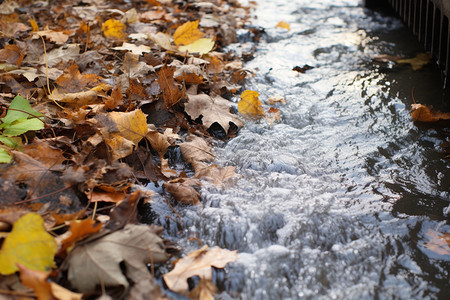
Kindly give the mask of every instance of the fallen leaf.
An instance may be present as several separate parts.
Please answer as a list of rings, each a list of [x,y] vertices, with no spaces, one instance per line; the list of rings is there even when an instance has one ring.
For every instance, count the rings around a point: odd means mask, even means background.
[[[418,53],[414,58],[404,59],[399,59],[395,62],[400,63],[405,63],[410,64],[413,70],[415,71],[420,69],[424,66],[428,64],[431,60],[431,58],[429,54],[425,53]]]
[[[180,46],[178,49],[179,51],[184,52],[186,51],[190,53],[197,53],[201,55],[205,54],[209,52],[213,49],[215,44],[214,40],[213,40],[209,38],[200,38],[194,42],[184,46]]]
[[[276,108],[272,107],[270,107],[267,114],[266,119],[268,121],[273,125],[273,122],[279,122],[281,119],[281,115],[280,111]]]
[[[296,66],[291,70],[296,71],[300,73],[306,73],[306,71],[307,71],[315,68],[311,66],[310,66],[306,64],[302,67],[298,66]]]
[[[450,255],[450,234],[448,233],[442,233],[429,229],[426,233],[426,235],[430,238],[429,241],[424,244],[425,247],[434,252],[441,255]]]
[[[217,247],[209,249],[206,245],[200,249],[192,252],[178,261],[173,270],[168,273],[163,275],[164,280],[169,289],[177,293],[186,294],[188,291],[188,284],[187,279],[196,275],[206,280],[211,281],[212,279],[212,267],[219,268],[223,268],[230,262],[237,260],[237,251],[231,251]]]
[[[114,121],[121,136],[126,139],[137,145],[141,139],[145,137],[148,131],[146,116],[140,109],[129,112],[111,112],[107,115]]]
[[[113,191],[114,192],[112,192],[92,191],[94,192],[87,192],[87,195],[91,203],[92,202],[105,202],[118,203],[123,200],[125,199],[126,195],[125,193]]]
[[[412,104],[410,113],[413,120],[413,121],[422,122],[426,122],[430,123],[433,122],[437,122],[441,120],[446,121],[450,120],[450,113],[442,113],[433,109],[433,107],[424,105],[422,104]]]
[[[200,186],[200,181],[190,178],[178,178],[173,180],[166,182],[165,181],[163,185],[167,192],[170,193],[173,198],[178,202],[185,204],[191,205],[195,205],[200,204],[201,195],[195,188]]]
[[[23,152],[32,157],[40,161],[45,167],[50,168],[62,164],[67,159],[63,155],[63,150],[50,146],[48,142],[42,140],[38,140],[30,144],[25,145],[23,148]]]
[[[166,50],[173,51],[175,50],[171,43],[170,36],[164,33],[160,32],[157,33],[151,36],[152,40],[162,48]]]
[[[119,39],[119,40],[123,39],[127,36],[126,35],[124,31],[126,29],[126,25],[121,22],[121,21],[113,19],[108,19],[110,20],[105,21],[102,26],[102,30],[105,37],[113,39]]]
[[[212,97],[208,95],[204,94],[192,95],[188,94],[188,101],[185,105],[185,112],[194,120],[201,116],[202,116],[202,124],[208,129],[212,124],[216,122],[223,128],[225,132],[228,132],[231,123],[235,124],[238,127],[242,127],[243,123],[237,115],[231,113],[232,104],[233,103],[219,96]]]
[[[279,21],[275,27],[278,28],[287,29],[289,32],[290,28],[290,24],[286,22],[282,21],[280,21],[280,23]]]
[[[46,271],[54,266],[53,258],[56,252],[56,243],[52,236],[46,232],[43,226],[44,222],[41,216],[35,213],[30,213],[25,215],[15,222],[11,232],[4,241],[0,253],[0,273],[4,275],[11,274],[19,270],[15,264],[19,263],[33,270]]]
[[[64,44],[69,39],[69,35],[63,32],[59,31],[47,30],[43,30],[45,31],[38,31],[34,32],[34,35],[40,36],[44,36],[48,38],[49,40],[54,42],[57,44]]]
[[[226,185],[230,180],[239,176],[239,175],[235,173],[236,167],[232,166],[222,167],[214,165],[208,165],[204,163],[201,166],[201,163],[196,163],[195,168],[195,177],[210,181],[217,187],[222,187]]]
[[[127,290],[129,285],[128,278],[135,283],[144,279],[149,280],[153,280],[147,266],[149,263],[163,263],[169,259],[163,240],[154,232],[158,231],[156,227],[144,225],[127,224],[123,229],[111,233],[101,238],[88,243],[76,246],[71,252],[67,260],[68,264],[68,279],[75,288],[83,293],[95,291],[98,286],[115,287],[120,286]]]
[[[62,75],[54,82],[60,87],[60,91],[68,92],[72,93],[86,90],[96,86],[99,82],[100,78],[98,75],[92,74],[81,74],[79,70],[78,65],[74,62],[63,75]]]
[[[62,63],[66,63],[72,60],[76,60],[80,55],[80,48],[79,44],[66,44],[60,48],[55,49],[48,52],[47,55],[47,64],[49,67],[53,67],[62,62]],[[45,65],[46,63],[45,57],[43,54],[41,57],[40,63]]]
[[[242,114],[248,115],[254,117],[259,116],[263,116],[265,115],[264,111],[262,107],[262,104],[258,97],[259,97],[259,93],[255,91],[247,90],[245,90],[241,95],[241,99],[238,103],[238,111]]]
[[[134,54],[138,55],[142,55],[144,53],[149,53],[151,52],[151,48],[147,46],[143,45],[137,46],[134,44],[124,42],[122,46],[111,48],[114,50],[124,50],[129,51]]]
[[[214,300],[214,295],[217,291],[217,287],[210,281],[212,280],[206,280],[206,279],[202,277],[199,281],[198,285],[193,288],[188,294],[189,299],[208,300]]]
[[[163,66],[157,73],[159,86],[163,92],[162,96],[164,101],[164,105],[166,108],[170,108],[181,100],[184,96],[184,91],[180,90],[173,77],[174,73],[174,68],[172,67]]]
[[[83,294],[73,292],[59,285],[54,282],[50,282],[51,290],[52,294],[56,299],[61,300],[79,300],[83,299]]]
[[[4,48],[0,50],[0,61],[6,62],[10,64],[15,64],[19,68],[23,60],[24,56],[20,49],[17,45],[11,45],[7,44]]]
[[[380,54],[382,55],[378,55],[372,58],[375,61],[384,63],[391,62],[395,62],[401,58],[400,56],[396,56],[385,54]]]
[[[59,255],[65,256],[67,249],[73,246],[76,242],[85,238],[97,232],[102,228],[102,224],[98,224],[90,218],[83,220],[76,220],[71,222],[67,237],[61,241],[61,246],[58,251]]]
[[[279,95],[274,95],[276,96],[269,97],[266,101],[268,104],[273,105],[277,103],[280,103],[285,104],[288,102],[284,99],[285,98]]]
[[[49,272],[34,270],[30,269],[19,263],[18,262],[17,266],[20,272],[20,278],[23,284],[28,287],[32,289],[36,295],[38,300],[55,300],[51,292],[51,286],[47,279],[49,275]]]
[[[215,157],[211,151],[211,147],[207,144],[205,140],[197,136],[193,135],[189,135],[185,140],[185,142],[180,144],[179,146],[181,150],[184,159],[189,163],[193,165],[197,162],[208,162],[212,161]]]
[[[203,37],[204,34],[198,29],[199,21],[199,20],[195,21],[189,21],[178,27],[173,35],[174,43],[177,45],[187,45],[192,43]]]

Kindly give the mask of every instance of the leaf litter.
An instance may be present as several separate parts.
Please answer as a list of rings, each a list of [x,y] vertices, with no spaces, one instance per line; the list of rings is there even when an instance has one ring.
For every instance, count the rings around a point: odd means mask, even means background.
[[[202,205],[200,186],[210,183],[217,188],[225,188],[237,175],[235,166],[219,166],[214,163],[214,128],[220,127],[220,139],[232,138],[244,124],[240,116],[234,113],[237,104],[229,100],[237,97],[245,80],[252,73],[243,68],[242,58],[233,52],[223,53],[224,47],[237,41],[236,31],[246,25],[250,9],[234,1],[215,0],[207,3],[201,1],[177,2],[151,0],[143,1],[60,1],[45,3],[27,0],[7,0],[0,5],[0,187],[5,196],[1,199],[0,226],[2,242],[0,252],[0,293],[6,297],[15,293],[34,296],[40,299],[80,299],[86,296],[135,299],[164,299],[164,289],[168,288],[194,299],[212,299],[217,289],[212,282],[211,267],[223,268],[238,257],[236,252],[218,248],[197,250],[183,258],[164,280],[168,282],[175,276],[180,283],[160,287],[154,279],[163,276],[154,270],[167,264],[171,257],[180,255],[180,249],[163,237],[164,229],[154,225],[142,224],[139,207],[154,204],[154,191],[144,189],[149,180],[161,188],[160,193],[175,213],[185,205]],[[199,284],[191,291],[184,289],[188,276],[201,276]],[[171,157],[174,150],[182,153],[176,163]],[[277,108],[271,108],[267,113],[272,114]],[[259,106],[259,115],[265,115]]]

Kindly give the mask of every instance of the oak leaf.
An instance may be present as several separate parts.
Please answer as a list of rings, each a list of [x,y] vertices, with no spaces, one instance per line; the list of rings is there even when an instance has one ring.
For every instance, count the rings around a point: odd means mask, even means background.
[[[185,105],[185,111],[194,120],[201,116],[203,125],[208,128],[214,123],[216,122],[223,128],[225,132],[228,132],[231,123],[235,124],[238,127],[242,127],[243,123],[237,115],[231,113],[232,103],[229,101],[217,95],[212,97],[208,95],[204,94],[192,95],[188,94],[188,101]]]
[[[187,45],[192,43],[203,37],[204,33],[202,32],[198,29],[199,21],[200,20],[195,20],[197,21],[189,21],[178,27],[173,35],[174,43],[177,45]]]
[[[33,270],[45,271],[53,267],[54,263],[53,259],[56,252],[57,245],[52,236],[46,232],[43,226],[44,222],[41,216],[35,213],[30,213],[25,215],[15,222],[12,230],[3,243],[0,253],[0,273],[4,275],[12,274],[18,270],[16,263],[21,264]]]
[[[174,199],[179,202],[184,204],[195,205],[200,204],[201,194],[194,188],[200,186],[200,182],[198,180],[190,178],[178,178],[173,180],[166,182],[165,181],[163,185],[167,192],[169,192]]]
[[[179,146],[181,150],[184,159],[189,163],[193,165],[197,162],[208,162],[212,161],[215,157],[211,152],[211,148],[204,139],[194,135],[190,135],[186,138],[185,142],[180,144]]]
[[[128,278],[133,282],[137,282],[145,279],[152,280],[151,274],[146,266],[151,263],[163,263],[169,259],[164,242],[156,233],[158,229],[152,226],[128,224],[122,229],[111,233],[101,238],[88,243],[76,246],[71,252],[67,260],[68,264],[68,279],[71,283],[73,287],[82,292],[88,292],[93,291],[99,286],[114,287],[121,286],[126,290],[129,286]]]
[[[219,268],[223,268],[230,262],[237,260],[237,251],[232,251],[216,247],[209,249],[206,245],[200,249],[192,252],[178,261],[173,270],[168,273],[163,275],[164,280],[169,289],[175,292],[183,294],[188,293],[188,284],[187,279],[196,275],[206,280],[211,281],[212,279],[212,267]]]
[[[242,114],[243,114],[255,117],[258,116],[264,116],[265,114],[263,108],[262,109],[262,104],[258,97],[259,97],[259,93],[255,91],[247,90],[245,90],[241,95],[241,99],[238,103],[238,111]]]

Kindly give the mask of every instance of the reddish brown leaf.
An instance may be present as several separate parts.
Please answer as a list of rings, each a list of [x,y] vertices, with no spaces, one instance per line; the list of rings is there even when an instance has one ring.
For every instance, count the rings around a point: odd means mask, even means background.
[[[441,120],[444,121],[449,121],[450,119],[450,113],[442,113],[433,109],[433,107],[428,106],[420,104],[413,104],[411,110],[411,117],[412,117],[414,121],[423,122],[429,122],[427,123],[437,122]]]
[[[16,45],[7,45],[2,49],[0,51],[0,61],[3,61],[8,63],[17,65],[19,68],[21,64],[24,57],[24,55],[21,51],[19,47]]]
[[[70,225],[69,233],[70,235],[64,239],[61,243],[61,247],[58,252],[60,256],[65,256],[66,252],[68,248],[73,246],[76,242],[85,238],[97,232],[102,228],[102,224],[97,224],[93,219],[87,218],[89,219],[72,221]]]
[[[158,82],[163,93],[164,107],[169,108],[177,103],[183,98],[185,93],[177,86],[173,77],[174,73],[174,68],[172,67],[163,66],[157,74],[158,76]]]
[[[74,62],[69,68],[66,73],[60,76],[55,82],[61,89],[62,91],[67,92],[73,93],[82,91],[95,86],[98,84],[100,78],[98,75],[92,74],[82,75],[78,69],[78,65]]]
[[[51,292],[51,286],[47,279],[49,273],[35,270],[31,270],[20,264],[17,264],[20,272],[20,277],[23,284],[28,287],[32,288],[37,296],[38,300],[57,300],[53,296]]]

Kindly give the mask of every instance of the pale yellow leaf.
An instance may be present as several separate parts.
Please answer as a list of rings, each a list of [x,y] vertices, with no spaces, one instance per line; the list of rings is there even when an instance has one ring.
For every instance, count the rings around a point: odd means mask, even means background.
[[[212,39],[208,38],[201,38],[194,42],[185,46],[181,46],[177,49],[182,52],[188,51],[190,53],[198,53],[201,55],[205,54],[211,51],[214,47],[215,42]]]

